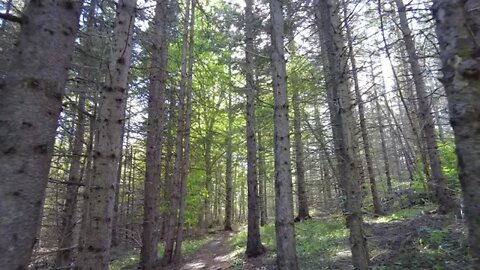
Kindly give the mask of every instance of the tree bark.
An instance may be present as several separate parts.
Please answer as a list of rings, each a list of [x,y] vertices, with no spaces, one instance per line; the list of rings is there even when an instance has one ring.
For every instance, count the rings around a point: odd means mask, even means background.
[[[113,45],[105,84],[101,93],[101,104],[98,117],[98,133],[93,156],[93,177],[89,192],[88,206],[90,217],[87,221],[85,244],[81,252],[78,266],[82,269],[108,269],[110,258],[110,253],[113,212],[118,169],[119,160],[122,147],[123,127],[125,119],[126,102],[128,97],[127,93],[128,75],[131,59],[133,29],[135,17],[136,0],[124,0],[117,5],[116,20],[113,37]]]
[[[160,166],[161,162],[164,132],[165,112],[165,97],[167,77],[168,46],[167,31],[167,23],[168,1],[157,1],[155,11],[154,38],[153,36],[152,59],[150,73],[147,135],[146,148],[146,172],[144,186],[144,211],[140,265],[141,269],[154,269],[157,257],[159,216],[160,176]]]
[[[284,40],[284,22],[282,0],[269,0],[272,29],[271,33],[272,85],[274,93],[274,143],[275,165],[275,223],[277,246],[277,267],[281,270],[294,270],[298,269],[293,219],[292,177],[291,170],[288,108],[287,81]]]
[[[327,54],[327,62],[325,67],[328,104],[331,113],[332,129],[339,173],[340,173],[340,185],[343,191],[345,198],[345,204],[344,213],[347,225],[350,231],[350,240],[352,255],[352,259],[354,268],[362,270],[368,269],[369,261],[368,249],[364,232],[361,208],[362,202],[362,196],[357,171],[358,169],[354,145],[353,123],[353,115],[347,75],[345,72],[347,63],[345,43],[341,33],[339,13],[339,5],[337,0],[318,0],[317,5],[317,14],[322,32],[322,51]]]
[[[454,130],[459,170],[459,176],[462,187],[462,192],[467,223],[469,231],[468,239],[470,252],[473,259],[472,264],[475,270],[480,264],[480,152],[480,62],[478,57],[480,34],[480,7],[478,1],[448,0],[435,0],[432,9],[437,24],[436,30],[440,44],[443,76],[442,81],[446,88],[450,117],[450,122]]]
[[[74,46],[82,2],[47,0],[41,3],[33,2],[25,8],[23,20],[29,22],[22,24],[17,43],[3,77],[0,81],[0,195],[2,202],[0,206],[0,214],[3,218],[0,222],[0,269],[26,269],[36,240],[36,234],[40,221],[55,137],[55,131],[57,126],[67,79],[67,74]]]

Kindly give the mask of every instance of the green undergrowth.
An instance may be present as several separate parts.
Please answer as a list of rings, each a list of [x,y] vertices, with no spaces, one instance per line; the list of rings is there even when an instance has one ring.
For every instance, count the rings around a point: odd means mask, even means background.
[[[435,209],[435,205],[434,205],[430,203],[424,205],[418,206],[414,206],[410,208],[402,209],[393,212],[387,215],[375,218],[366,217],[365,220],[366,222],[381,223],[387,223],[397,221],[402,221],[413,218],[421,216],[425,213],[431,211]]]
[[[110,266],[110,270],[135,269],[139,262],[139,249],[130,254],[115,260],[111,262]],[[209,236],[201,238],[195,239],[188,239],[183,242],[182,247],[182,252],[184,256],[188,256],[198,250],[213,239],[213,236]],[[164,249],[163,245],[159,245],[157,255],[160,259],[163,255]]]
[[[411,208],[399,210],[389,215],[375,219],[368,219],[366,221],[377,226],[390,226],[388,230],[381,231],[386,235],[376,234],[376,240],[369,243],[371,249],[373,254],[379,254],[384,253],[385,257],[380,260],[376,260],[376,269],[383,270],[422,269],[447,270],[462,269],[468,269],[468,263],[469,259],[467,248],[466,230],[461,220],[456,220],[453,215],[445,216],[431,215],[427,213],[435,208],[433,204],[428,204],[423,206],[416,206]],[[384,249],[388,239],[391,239],[388,244],[390,251]],[[396,224],[393,228],[391,224]]]
[[[467,240],[465,234],[457,231],[456,224],[452,224],[441,228],[436,228],[428,226],[424,226],[417,228],[417,235],[410,245],[402,250],[393,262],[388,263],[388,265],[379,267],[378,269],[387,270],[414,269],[454,270],[459,269],[468,269],[469,258],[467,248]]]
[[[343,217],[338,216],[319,219],[312,219],[299,223],[295,223],[296,243],[296,248],[300,269],[321,269],[329,264],[329,260],[349,250],[347,244],[348,231],[345,227]],[[230,239],[231,250],[237,254],[233,263],[235,269],[242,269],[244,254],[246,248],[247,234],[244,230]],[[274,260],[275,254],[275,229],[273,224],[269,224],[261,228],[261,238],[262,242],[268,251],[266,255],[267,259]]]

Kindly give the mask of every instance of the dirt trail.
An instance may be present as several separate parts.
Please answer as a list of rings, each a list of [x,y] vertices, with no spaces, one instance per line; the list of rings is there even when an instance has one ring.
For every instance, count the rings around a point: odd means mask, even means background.
[[[213,240],[206,244],[193,254],[186,257],[183,262],[170,269],[175,270],[195,270],[199,269],[212,270],[222,270],[227,269],[230,267],[234,254],[231,254],[230,248],[228,244],[228,239],[236,233],[233,232],[219,232]]]

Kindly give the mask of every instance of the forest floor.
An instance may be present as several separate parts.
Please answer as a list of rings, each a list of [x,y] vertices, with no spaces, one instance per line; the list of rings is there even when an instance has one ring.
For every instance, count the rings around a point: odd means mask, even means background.
[[[365,229],[371,256],[372,269],[384,270],[417,269],[433,269],[437,270],[460,269],[468,269],[468,259],[466,245],[466,230],[462,220],[458,220],[453,216],[445,216],[432,213],[434,207],[430,205],[424,205],[397,211],[381,217],[365,217],[366,224]],[[261,239],[268,251],[263,255],[256,258],[246,258],[244,254],[246,246],[246,229],[242,228],[235,232],[215,231],[206,238],[186,242],[185,259],[179,264],[171,267],[170,270],[222,270],[226,269],[235,270],[266,270],[275,269],[275,230],[273,224],[269,224],[261,228]],[[353,269],[351,262],[351,255],[348,243],[348,231],[345,227],[343,217],[339,215],[324,215],[296,224],[296,243],[299,266],[301,270],[326,269],[344,270]]]
[[[457,220],[454,216],[437,215],[431,211],[435,208],[431,205],[425,205],[400,210],[381,217],[366,217],[366,231],[373,269],[386,270],[409,269],[468,269],[468,259],[466,247],[466,229],[461,220]],[[354,269],[351,265],[351,256],[348,243],[348,230],[344,227],[343,218],[338,215],[320,217],[316,217],[311,220],[296,224],[297,251],[300,269],[336,269],[340,270]],[[185,262],[174,270],[195,270],[199,269],[216,270],[230,269],[259,270],[266,270],[275,269],[275,238],[273,225],[267,225],[261,229],[262,241],[268,250],[265,254],[257,258],[245,258],[244,254],[246,239],[246,233],[244,229],[234,233],[218,232],[213,240],[186,258]]]
[[[236,232],[219,231],[213,237],[213,239],[203,246],[198,250],[189,256],[187,256],[179,265],[172,266],[172,270],[195,270],[199,269],[214,270],[229,269],[232,260],[236,254],[231,252],[228,242],[231,237],[235,235]]]

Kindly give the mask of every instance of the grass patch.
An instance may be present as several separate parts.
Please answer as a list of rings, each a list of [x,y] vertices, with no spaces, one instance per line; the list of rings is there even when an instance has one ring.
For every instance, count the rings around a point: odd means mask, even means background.
[[[419,206],[415,206],[410,208],[402,209],[399,210],[392,213],[388,215],[379,217],[377,218],[373,218],[365,217],[365,221],[367,222],[378,223],[388,223],[394,221],[400,221],[417,217],[423,215],[425,212],[430,211],[435,209],[435,206],[432,204],[425,204],[427,205]]]
[[[111,262],[109,270],[135,269],[139,262],[139,250],[137,250],[124,257],[118,259]],[[214,238],[211,236],[207,236],[207,237],[195,239],[189,239],[184,241],[182,245],[182,252],[183,256],[187,256],[193,253],[212,240]],[[158,247],[157,257],[160,258],[163,256],[164,248],[163,244]]]

